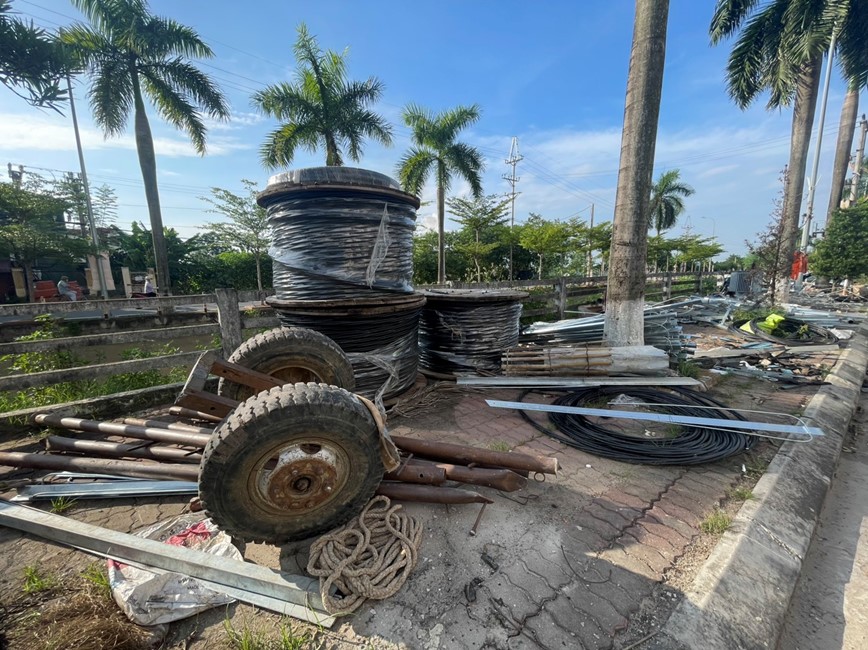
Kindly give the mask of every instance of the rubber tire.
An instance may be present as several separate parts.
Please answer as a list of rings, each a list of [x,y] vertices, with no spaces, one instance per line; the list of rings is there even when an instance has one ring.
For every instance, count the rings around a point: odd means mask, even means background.
[[[265,542],[279,545],[325,533],[358,515],[372,497],[383,477],[384,468],[380,452],[379,431],[369,410],[352,393],[340,388],[323,384],[299,383],[272,388],[255,395],[241,404],[218,426],[204,450],[200,466],[199,493],[203,508],[219,527],[233,536],[249,542]],[[310,512],[293,514],[288,510],[278,512],[259,495],[248,491],[250,479],[256,465],[274,446],[309,440],[313,438],[325,439],[341,448],[351,462],[345,482],[329,500]]]
[[[350,360],[340,347],[331,339],[320,333],[309,329],[280,327],[253,336],[234,351],[228,361],[262,373],[292,382],[313,382],[333,385],[353,391],[355,386],[354,373]],[[218,387],[218,395],[242,402],[254,394],[254,389],[221,378]],[[286,377],[288,369],[299,369],[307,372],[300,376],[291,371]]]

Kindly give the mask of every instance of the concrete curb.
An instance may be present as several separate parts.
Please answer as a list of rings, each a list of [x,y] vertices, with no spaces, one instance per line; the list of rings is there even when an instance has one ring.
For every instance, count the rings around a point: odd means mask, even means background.
[[[809,403],[804,414],[809,424],[821,427],[826,435],[809,443],[784,443],[753,491],[755,498],[745,503],[665,625],[649,647],[669,648],[750,649],[775,647],[840,454],[850,421],[857,407],[868,361],[868,327],[862,326],[827,377],[828,382]]]

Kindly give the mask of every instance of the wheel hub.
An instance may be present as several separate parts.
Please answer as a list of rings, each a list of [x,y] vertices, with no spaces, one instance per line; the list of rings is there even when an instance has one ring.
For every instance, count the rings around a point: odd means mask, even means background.
[[[339,480],[337,455],[325,446],[313,444],[300,444],[281,450],[277,463],[273,470],[266,470],[261,473],[259,484],[260,491],[270,504],[277,508],[297,512],[311,510],[320,506],[332,497]]]

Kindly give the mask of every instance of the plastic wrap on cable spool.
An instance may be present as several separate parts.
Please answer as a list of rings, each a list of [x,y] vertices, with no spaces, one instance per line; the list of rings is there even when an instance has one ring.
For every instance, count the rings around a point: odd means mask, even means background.
[[[495,372],[500,370],[501,354],[518,343],[520,318],[522,308],[521,301],[529,295],[525,292],[505,290],[429,289],[421,292],[428,299],[419,324],[419,362],[424,371],[448,375],[472,372]]]
[[[353,366],[357,393],[372,399],[376,398],[378,393],[385,386],[381,399],[388,399],[402,393],[414,384],[418,370],[418,322],[426,299],[420,293],[387,297],[370,297],[347,300],[282,300],[276,296],[266,298],[267,303],[276,310],[281,323],[286,326],[308,328],[324,334],[336,342],[348,355]]]
[[[258,195],[258,203],[267,209],[269,223],[272,229],[273,284],[278,298],[288,300],[356,299],[361,293],[373,296],[390,296],[412,292],[412,240],[419,201],[415,196],[403,192],[397,182],[384,174],[362,169],[342,167],[321,167],[295,170],[272,176],[265,190]]]

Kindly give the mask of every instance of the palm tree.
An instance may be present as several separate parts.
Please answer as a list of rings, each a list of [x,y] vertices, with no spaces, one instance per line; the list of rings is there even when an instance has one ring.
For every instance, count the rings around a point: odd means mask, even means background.
[[[383,83],[373,76],[363,82],[347,81],[345,53],[339,54],[330,50],[323,53],[316,40],[302,23],[298,28],[298,38],[294,46],[294,53],[298,66],[295,83],[283,83],[270,86],[254,94],[253,103],[265,114],[284,122],[281,126],[270,134],[261,148],[261,158],[264,165],[269,168],[290,165],[299,146],[313,152],[323,146],[326,151],[326,166],[339,166],[343,164],[343,149],[354,162],[361,159],[363,138],[369,137],[389,147],[392,142],[391,126],[379,115],[369,109],[369,105],[379,100],[383,90]]]
[[[468,183],[473,197],[479,199],[482,195],[481,175],[484,169],[483,155],[474,147],[455,140],[460,131],[477,122],[480,116],[479,105],[461,106],[435,114],[428,110],[412,104],[403,109],[403,118],[406,125],[411,128],[413,145],[399,162],[397,173],[405,191],[419,196],[432,170],[435,175],[437,187],[438,233],[438,284],[445,284],[445,251],[444,232],[446,191],[450,188],[453,175],[457,175]]]
[[[858,113],[859,94],[860,90],[854,84],[850,83],[843,102],[831,180],[831,187],[829,203],[827,208],[826,223],[827,228],[834,214],[839,208],[843,193],[846,176]]]
[[[792,260],[796,247],[807,158],[818,92],[821,63],[834,31],[844,77],[861,89],[868,80],[868,26],[864,0],[774,0],[760,6],[759,0],[718,0],[710,30],[713,44],[741,31],[731,53],[727,70],[727,84],[731,97],[744,109],[766,90],[770,91],[769,109],[793,104],[791,149],[785,188],[781,233],[781,261]],[[788,272],[780,271],[776,301],[786,300],[789,288]],[[788,269],[790,264],[780,263],[777,268]]]
[[[683,212],[685,208],[683,199],[694,194],[694,189],[689,185],[680,181],[680,172],[677,168],[666,172],[662,172],[658,179],[651,188],[650,205],[648,223],[648,228],[654,227],[658,238],[662,231],[672,228],[675,224],[679,215]]]
[[[61,30],[60,39],[70,46],[93,81],[88,95],[96,121],[108,136],[123,134],[131,111],[134,116],[135,139],[151,224],[158,288],[161,293],[169,295],[171,284],[157,182],[155,149],[143,98],[148,98],[161,117],[177,128],[187,133],[199,154],[204,154],[206,130],[201,112],[217,119],[228,119],[229,108],[223,95],[207,76],[185,59],[189,57],[210,58],[214,54],[194,30],[170,19],[151,15],[146,0],[73,0],[73,4],[87,17],[91,25],[79,24]]]
[[[644,320],[645,268],[647,248],[647,223],[662,85],[669,6],[668,0],[636,0],[633,38],[628,76],[624,119],[607,288],[607,301],[604,327],[606,339],[611,346],[641,345],[644,341]]]

